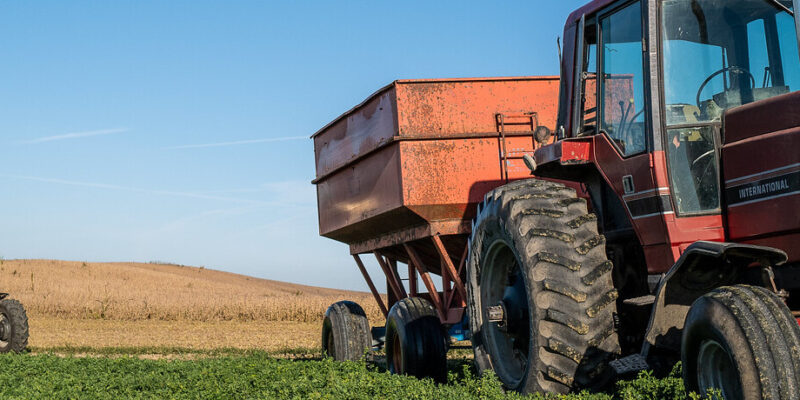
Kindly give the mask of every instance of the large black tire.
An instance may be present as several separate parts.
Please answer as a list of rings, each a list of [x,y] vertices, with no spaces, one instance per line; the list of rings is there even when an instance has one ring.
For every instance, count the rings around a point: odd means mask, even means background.
[[[338,361],[358,361],[372,348],[372,338],[368,321],[366,315],[361,306],[354,302],[348,301],[341,301],[331,305],[326,311],[323,323],[322,334],[322,345],[323,355],[331,357]]]
[[[508,184],[489,192],[479,206],[470,241],[470,250],[467,271],[468,309],[476,364],[480,371],[493,370],[507,389],[525,393],[543,392],[564,393],[583,388],[595,389],[604,386],[613,375],[607,363],[620,352],[619,341],[614,324],[617,294],[612,281],[612,263],[606,258],[604,237],[598,234],[595,215],[588,213],[585,199],[577,197],[575,190],[560,183],[531,179]],[[489,320],[489,308],[502,302],[504,320],[497,322],[497,313]]]
[[[11,299],[3,299],[0,303],[0,353],[14,352],[19,353],[23,351],[27,346],[29,334],[28,319],[24,308],[19,301]]]
[[[447,382],[447,344],[441,323],[433,306],[427,300],[416,297],[403,299],[394,304],[387,317],[386,330],[386,354],[388,370],[393,373],[410,375],[419,378],[429,377],[440,383]]]
[[[684,379],[687,390],[704,394],[709,387],[721,390],[725,399],[759,400],[763,399],[786,400],[800,400],[800,327],[785,304],[774,294],[764,288],[744,285],[718,288],[696,300],[687,315],[683,332],[681,353]]]

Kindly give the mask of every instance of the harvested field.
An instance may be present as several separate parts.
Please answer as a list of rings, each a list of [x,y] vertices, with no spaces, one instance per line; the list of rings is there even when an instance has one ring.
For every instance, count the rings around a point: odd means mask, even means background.
[[[147,347],[178,348],[194,350],[233,349],[276,351],[294,348],[320,348],[320,324],[315,322],[269,321],[206,321],[202,322],[145,320],[133,321],[82,319],[67,319],[43,316],[35,316],[30,319],[31,335],[29,345],[35,350],[58,348],[134,348]]]
[[[3,260],[0,264],[0,279],[2,290],[23,303],[34,321],[41,317],[56,317],[69,320],[91,319],[98,320],[140,321],[148,320],[165,321],[276,321],[317,322],[321,320],[325,310],[333,302],[346,299],[355,301],[362,305],[371,321],[383,321],[383,316],[369,293],[320,288],[255,278],[202,268],[174,265],[135,263],[93,263],[47,260]]]

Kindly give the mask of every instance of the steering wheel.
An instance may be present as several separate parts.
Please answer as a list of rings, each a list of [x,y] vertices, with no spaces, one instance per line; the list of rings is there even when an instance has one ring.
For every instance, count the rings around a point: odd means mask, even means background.
[[[721,69],[715,72],[710,75],[703,81],[698,90],[696,96],[696,104],[698,108],[702,109],[700,99],[703,90],[710,82],[713,78],[720,74],[727,72],[735,73],[740,74],[745,74],[749,75],[751,82],[751,87],[755,88],[755,79],[751,72],[746,69],[736,66],[730,66]]]
[[[706,164],[710,162],[713,155],[714,155],[715,151],[716,150],[712,149],[704,153],[695,159],[692,163],[692,169],[696,169],[699,165],[703,165],[703,163],[707,163]]]
[[[716,176],[715,150],[713,149],[702,154],[693,161],[690,168],[692,172],[692,178],[696,187],[700,206],[704,208],[708,207],[712,207],[715,200],[716,186],[717,174]]]

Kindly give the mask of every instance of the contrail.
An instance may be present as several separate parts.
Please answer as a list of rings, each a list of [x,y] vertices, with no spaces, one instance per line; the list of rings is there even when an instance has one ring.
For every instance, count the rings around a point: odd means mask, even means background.
[[[35,144],[53,141],[70,139],[87,137],[122,133],[130,130],[126,128],[115,128],[111,129],[107,129],[90,131],[76,132],[59,135],[38,138],[31,140],[21,142],[27,144]]]
[[[292,136],[290,137],[266,138],[259,139],[243,140],[224,142],[200,144],[180,145],[181,146],[166,147],[163,149],[179,149],[202,148],[219,147],[252,144],[274,142],[290,141],[295,140],[307,139],[307,136]]]
[[[0,174],[1,177],[49,183],[86,187],[151,194],[192,198],[223,201],[257,205],[280,206],[280,203],[220,196],[209,195],[187,192],[167,191],[146,189],[99,183],[85,182],[40,177],[6,174]]]

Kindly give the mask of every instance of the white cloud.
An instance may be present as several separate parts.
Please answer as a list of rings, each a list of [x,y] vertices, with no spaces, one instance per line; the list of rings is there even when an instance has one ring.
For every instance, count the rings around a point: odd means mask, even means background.
[[[99,183],[86,182],[49,178],[17,175],[5,174],[0,174],[0,176],[9,178],[49,183],[113,190],[133,192],[156,195],[161,195],[183,197],[231,202],[246,204],[260,205],[279,206],[284,204],[277,202],[268,202],[264,201],[212,195],[199,193],[174,191],[156,190],[115,185]]]
[[[289,137],[267,138],[223,142],[200,144],[194,144],[166,147],[163,149],[180,149],[201,148],[220,147],[262,143],[277,142],[307,139],[309,138],[306,136],[293,136]]]
[[[212,218],[219,217],[225,217],[242,215],[253,212],[268,206],[263,205],[248,205],[231,208],[208,210],[200,213],[182,217],[168,222],[148,234],[162,233],[167,232],[178,232],[185,231],[195,224],[200,223]]]
[[[35,144],[53,141],[81,138],[122,133],[129,131],[127,128],[115,128],[111,129],[107,129],[88,131],[76,132],[59,135],[38,138],[22,142],[26,144]]]

